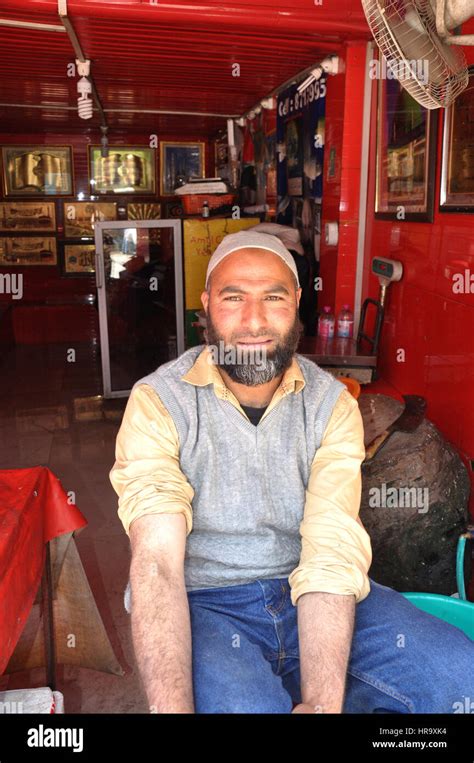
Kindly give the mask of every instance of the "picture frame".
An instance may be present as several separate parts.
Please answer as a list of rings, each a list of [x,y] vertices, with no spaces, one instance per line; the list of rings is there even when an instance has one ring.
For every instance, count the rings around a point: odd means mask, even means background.
[[[205,177],[205,143],[200,141],[194,142],[172,142],[162,141],[160,145],[160,196],[172,196],[177,188],[184,184],[192,177]]]
[[[14,232],[18,231],[33,232],[56,232],[56,222],[55,201],[43,201],[38,199],[38,201],[18,201],[0,202],[0,232]]]
[[[474,85],[470,84],[456,99],[452,105],[445,110],[444,116],[439,211],[444,212],[474,212]]]
[[[85,275],[88,276],[95,273],[95,244],[86,242],[82,243],[78,242],[73,243],[65,242],[62,247],[62,271],[64,276],[71,276],[76,277]]]
[[[397,79],[379,79],[378,86],[376,152],[376,176],[375,217],[381,219],[396,219],[402,221],[419,221],[432,222],[434,213],[434,194],[436,163],[438,113],[424,108],[414,100]]]
[[[226,136],[215,141],[214,146],[214,151],[215,175],[226,181],[230,181],[230,153],[227,138]]]
[[[140,220],[161,219],[161,203],[148,203],[127,203],[127,219],[132,220]]]
[[[51,236],[37,237],[18,237],[0,237],[0,266],[9,266],[13,267],[30,266],[44,266],[57,265],[57,245],[56,238]]]
[[[73,159],[72,146],[25,146],[9,145],[2,147],[3,181],[5,197],[58,196],[70,196],[74,194]]]
[[[89,181],[92,194],[131,194],[154,195],[156,186],[156,152],[154,148],[136,146],[108,146],[108,156],[102,157],[102,146],[89,146],[88,158],[89,162]]]
[[[101,221],[112,221],[117,219],[117,203],[113,202],[77,201],[63,202],[63,211],[64,233],[66,238],[94,238],[94,223]]]

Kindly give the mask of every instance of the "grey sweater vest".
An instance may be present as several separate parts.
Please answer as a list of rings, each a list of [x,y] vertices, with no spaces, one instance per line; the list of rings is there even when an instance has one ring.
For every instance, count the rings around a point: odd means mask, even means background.
[[[203,345],[187,350],[178,358],[161,366],[134,384],[149,384],[157,393],[173,419],[179,438],[180,467],[193,488],[193,528],[186,541],[185,582],[187,590],[245,584],[258,579],[288,576],[298,564],[301,550],[299,527],[303,517],[306,489],[313,460],[338,397],[345,386],[317,365],[300,355],[295,355],[305,379],[305,387],[297,393],[286,394],[256,427],[230,402],[217,397],[211,384],[201,387],[182,380],[182,376],[190,369],[203,349]]]

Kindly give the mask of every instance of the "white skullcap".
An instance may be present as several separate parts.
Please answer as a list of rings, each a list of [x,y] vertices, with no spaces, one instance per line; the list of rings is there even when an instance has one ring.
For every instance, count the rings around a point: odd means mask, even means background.
[[[246,248],[256,248],[273,252],[281,258],[290,269],[294,275],[298,287],[300,286],[299,282],[297,269],[292,255],[284,245],[280,239],[275,236],[266,233],[254,232],[250,230],[243,230],[236,233],[226,235],[215,250],[210,259],[207,267],[205,287],[207,289],[209,277],[212,271],[227,255],[238,250]]]

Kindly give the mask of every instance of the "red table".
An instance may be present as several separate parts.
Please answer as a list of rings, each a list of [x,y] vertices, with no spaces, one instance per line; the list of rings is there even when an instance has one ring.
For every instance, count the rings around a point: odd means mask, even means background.
[[[46,559],[47,543],[53,538],[86,526],[88,522],[76,506],[68,502],[68,498],[57,477],[47,467],[40,466],[24,469],[0,470],[0,676],[5,669],[26,623],[40,584]]]

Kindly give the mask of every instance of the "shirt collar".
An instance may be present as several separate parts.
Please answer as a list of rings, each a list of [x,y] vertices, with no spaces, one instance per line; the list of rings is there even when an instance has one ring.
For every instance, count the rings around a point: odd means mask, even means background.
[[[198,356],[195,362],[191,368],[181,379],[196,386],[205,386],[209,384],[213,384],[216,392],[225,393],[228,389],[218,369],[213,360],[208,346],[205,346],[203,350]],[[281,382],[279,386],[284,394],[295,393],[299,392],[305,385],[305,380],[301,369],[294,355],[291,365],[284,373]]]

